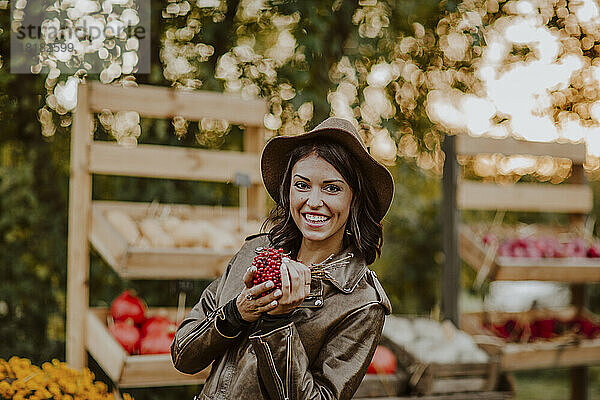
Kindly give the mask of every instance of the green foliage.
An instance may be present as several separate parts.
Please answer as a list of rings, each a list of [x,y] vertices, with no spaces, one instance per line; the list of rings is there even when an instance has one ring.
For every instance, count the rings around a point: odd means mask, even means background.
[[[441,188],[439,179],[406,162],[402,162],[391,169],[396,183],[396,190],[392,206],[384,221],[384,245],[382,258],[375,263],[374,267],[392,303],[394,313],[428,314],[438,302],[440,268],[442,263],[440,213]]]
[[[49,147],[42,142],[42,148],[31,147],[27,149],[12,147],[11,154],[21,159],[18,165],[7,166],[4,156],[0,174],[0,334],[3,339],[0,345],[0,358],[7,358],[13,355],[24,356],[40,362],[62,353],[63,342],[62,323],[63,318],[65,277],[64,273],[66,241],[65,213],[57,210],[65,208],[66,186],[54,181],[55,185],[47,185],[51,180],[48,168],[38,169],[41,164],[46,164]],[[6,157],[6,143],[3,149]],[[57,201],[47,201],[54,197]]]

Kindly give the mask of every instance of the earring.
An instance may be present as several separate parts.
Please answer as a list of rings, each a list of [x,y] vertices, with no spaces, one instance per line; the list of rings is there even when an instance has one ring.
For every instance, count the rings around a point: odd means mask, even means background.
[[[346,235],[351,236],[352,236],[352,232],[348,229],[346,229],[345,232]]]

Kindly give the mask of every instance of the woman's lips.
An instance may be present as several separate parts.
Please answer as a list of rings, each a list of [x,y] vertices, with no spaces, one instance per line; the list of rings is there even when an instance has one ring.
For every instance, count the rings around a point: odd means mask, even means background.
[[[311,227],[319,227],[323,226],[328,223],[331,217],[326,216],[318,214],[302,213],[302,216],[306,224],[310,226]]]

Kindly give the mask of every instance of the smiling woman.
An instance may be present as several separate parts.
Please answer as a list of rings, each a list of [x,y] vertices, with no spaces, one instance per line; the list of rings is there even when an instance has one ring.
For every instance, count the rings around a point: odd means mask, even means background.
[[[295,254],[301,250],[301,242],[306,246],[315,245],[323,250],[313,255],[313,259],[304,261],[317,262],[320,255],[338,254],[341,249],[336,249],[334,244],[346,247],[352,242],[361,250],[368,264],[372,263],[379,254],[383,238],[381,225],[377,219],[376,204],[374,200],[377,196],[372,185],[366,185],[367,180],[356,157],[337,142],[321,138],[306,140],[290,152],[288,163],[283,176],[279,195],[281,199],[271,212],[265,224],[270,223],[274,225],[271,234],[276,245],[288,249],[295,256],[303,260],[302,254]]]
[[[381,252],[383,237],[381,221],[388,209],[393,195],[393,181],[390,172],[370,156],[352,123],[338,118],[329,118],[310,132],[295,136],[282,136],[272,139],[263,150],[261,166],[265,187],[276,203],[262,229],[270,226],[269,232],[251,236],[229,264],[223,276],[208,287],[199,302],[181,324],[172,345],[172,356],[175,367],[185,373],[195,373],[213,364],[199,399],[351,399],[363,378],[380,338],[385,314],[391,313],[389,301],[374,273],[367,268]],[[280,284],[262,279],[265,274]],[[259,262],[255,257],[258,252],[264,260]]]

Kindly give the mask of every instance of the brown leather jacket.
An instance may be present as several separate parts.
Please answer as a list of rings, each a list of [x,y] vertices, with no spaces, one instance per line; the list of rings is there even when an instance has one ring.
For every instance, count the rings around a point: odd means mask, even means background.
[[[288,324],[268,332],[260,332],[255,325],[232,337],[227,337],[217,329],[217,319],[224,319],[223,306],[240,293],[243,287],[242,277],[251,263],[257,247],[269,246],[268,236],[262,235],[248,240],[230,262],[222,277],[211,283],[203,293],[200,300],[180,325],[171,348],[173,363],[179,371],[190,374],[198,372],[212,364],[211,372],[198,398],[203,400],[284,399],[351,399],[363,378],[380,338],[385,315],[391,312],[390,303],[374,272],[370,271],[361,257],[355,253],[349,265],[331,271],[326,280],[312,280],[311,293],[299,308],[295,309]],[[338,258],[353,250],[348,248]]]

